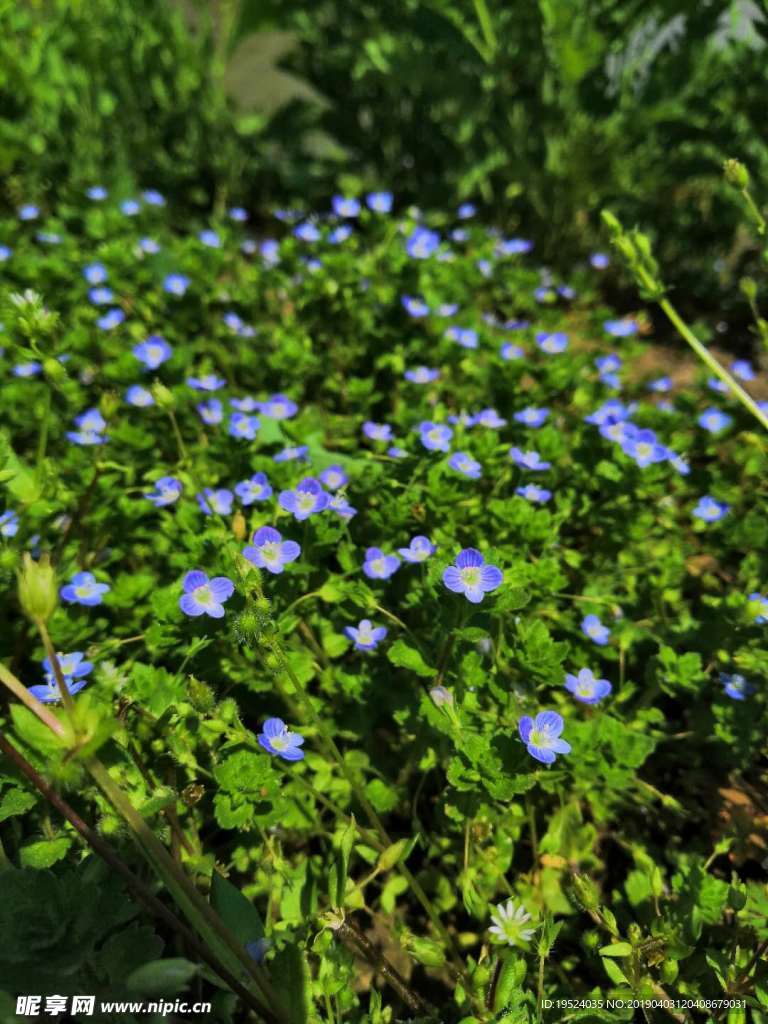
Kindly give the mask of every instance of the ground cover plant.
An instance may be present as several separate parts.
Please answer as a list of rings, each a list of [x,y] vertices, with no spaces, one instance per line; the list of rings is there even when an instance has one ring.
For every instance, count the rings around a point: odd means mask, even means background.
[[[766,433],[727,382],[759,387],[759,372],[745,360],[680,390],[662,373],[646,379],[633,368],[653,341],[647,312],[619,317],[598,296],[617,256],[586,252],[566,280],[539,266],[534,242],[475,225],[471,205],[433,215],[405,208],[388,192],[335,197],[324,211],[281,210],[258,236],[237,206],[216,222],[177,231],[171,201],[152,188],[120,200],[96,183],[48,208],[28,202],[0,223],[3,293],[0,513],[2,596],[0,752],[0,985],[7,1019],[25,993],[210,999],[214,1020],[285,1022],[719,1020],[768,1017],[765,766]],[[647,244],[611,223],[622,254],[648,276]]]

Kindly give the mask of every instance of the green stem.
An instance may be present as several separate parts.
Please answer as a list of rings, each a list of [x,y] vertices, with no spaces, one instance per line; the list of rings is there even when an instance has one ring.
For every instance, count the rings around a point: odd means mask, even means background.
[[[75,708],[74,701],[66,683],[60,664],[45,623],[41,620],[36,620],[36,624],[61,695],[62,702],[73,728],[76,732]]]
[[[659,305],[678,332],[710,370],[729,388],[747,410],[755,416],[764,428],[768,429],[768,417],[739,383],[717,360],[698,339],[668,299],[660,298]],[[655,289],[656,284],[648,273],[639,267],[638,274],[643,285],[651,291]]]
[[[487,47],[489,51],[485,61],[489,62],[493,58],[498,48],[498,42],[490,13],[485,0],[474,0],[474,6],[476,15]]]

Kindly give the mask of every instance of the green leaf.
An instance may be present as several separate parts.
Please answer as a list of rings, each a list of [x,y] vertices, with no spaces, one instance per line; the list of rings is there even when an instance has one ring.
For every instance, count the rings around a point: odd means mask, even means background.
[[[35,795],[19,788],[12,788],[5,793],[0,801],[0,823],[11,817],[22,814],[31,809],[37,802]]]
[[[302,951],[296,945],[288,945],[281,950],[270,963],[275,989],[278,993],[287,1018],[287,1024],[307,1024],[312,1006],[309,969]]]
[[[396,666],[408,669],[422,677],[431,677],[437,674],[435,669],[427,665],[419,651],[399,638],[387,651],[387,656],[390,662]]]
[[[244,946],[249,942],[264,938],[264,926],[260,915],[254,904],[234,885],[221,875],[218,871],[214,870],[211,883],[210,902],[228,928]]]
[[[632,951],[632,946],[627,942],[616,942],[600,948],[599,953],[603,956],[625,957],[631,955]]]
[[[37,841],[22,847],[19,852],[19,860],[22,868],[29,868],[37,870],[48,868],[62,859],[66,855],[73,841],[65,835],[57,838]]]
[[[128,991],[147,996],[165,997],[176,994],[186,989],[194,976],[201,972],[201,967],[183,958],[167,958],[144,964],[128,974],[125,984]]]

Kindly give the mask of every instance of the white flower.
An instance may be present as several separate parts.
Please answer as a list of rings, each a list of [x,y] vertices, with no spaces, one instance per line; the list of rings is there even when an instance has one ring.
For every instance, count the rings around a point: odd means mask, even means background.
[[[522,904],[517,908],[511,898],[507,903],[497,905],[496,912],[491,914],[492,925],[489,929],[489,933],[494,936],[495,941],[513,946],[519,946],[530,940],[536,928],[525,928],[524,925],[531,920],[531,915],[526,912]]]

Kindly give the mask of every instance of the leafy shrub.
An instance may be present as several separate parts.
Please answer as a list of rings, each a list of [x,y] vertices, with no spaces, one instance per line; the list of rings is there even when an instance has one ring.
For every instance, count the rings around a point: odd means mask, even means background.
[[[670,383],[634,369],[651,344],[645,313],[617,321],[594,295],[597,271],[582,261],[567,280],[542,277],[525,254],[531,244],[462,221],[441,235],[425,222],[336,201],[337,214],[300,220],[283,211],[266,239],[251,240],[238,212],[199,231],[173,232],[168,207],[79,198],[44,217],[30,209],[2,223],[7,294],[2,362],[3,612],[1,679],[12,695],[2,714],[3,889],[32,907],[12,924],[10,996],[21,994],[41,949],[54,973],[62,952],[45,920],[89,936],[76,961],[103,964],[106,947],[131,948],[140,928],[148,963],[190,927],[209,966],[190,953],[182,983],[238,992],[216,1004],[222,1019],[246,1019],[248,1005],[280,1021],[486,1020],[501,1012],[515,1021],[563,1020],[565,999],[592,1000],[571,1019],[605,1020],[610,995],[628,1001],[611,1019],[633,1020],[632,1000],[748,1001],[758,1022],[766,1010],[763,755],[765,747],[765,440],[741,406],[699,380],[666,396]],[[157,921],[140,920],[115,889],[96,929],[88,902],[72,902],[78,886],[92,886],[72,812],[95,827]],[[167,890],[157,908],[139,851]],[[46,806],[44,778],[65,803]]]

